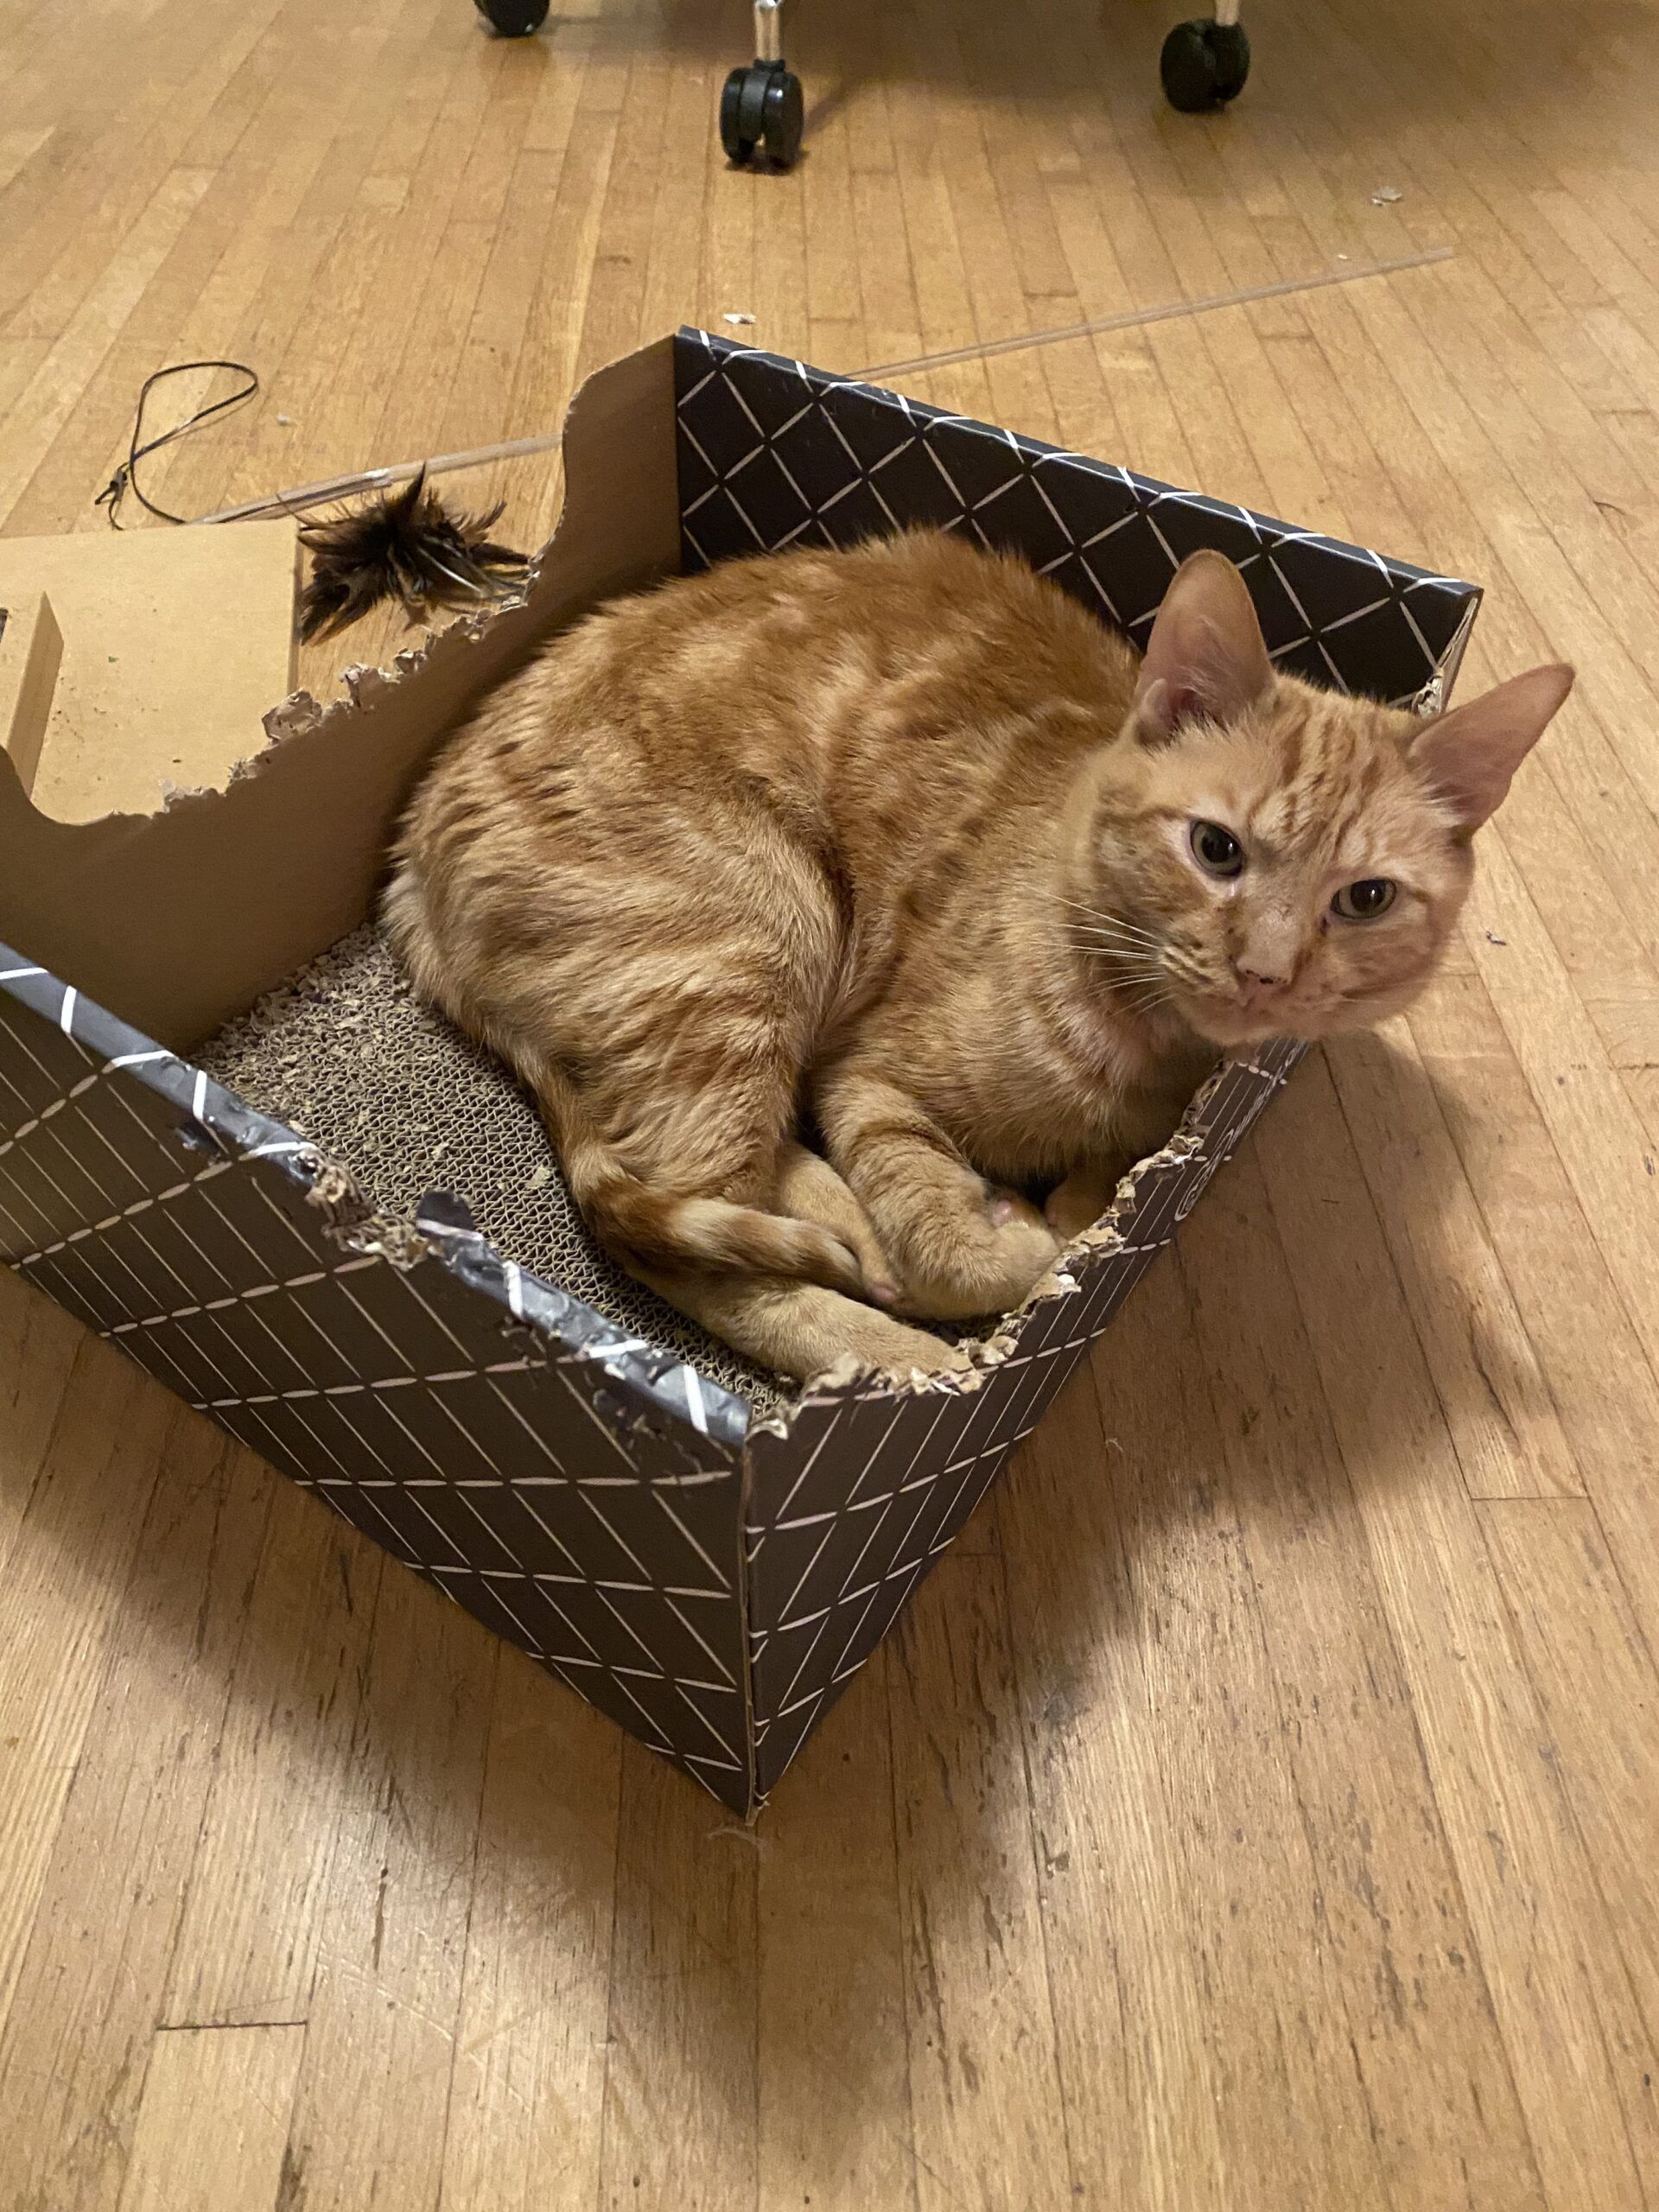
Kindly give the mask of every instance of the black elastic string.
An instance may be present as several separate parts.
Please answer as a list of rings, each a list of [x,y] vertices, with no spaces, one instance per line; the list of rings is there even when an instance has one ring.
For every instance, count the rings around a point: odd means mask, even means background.
[[[121,529],[118,511],[128,490],[147,512],[166,522],[182,525],[193,518],[168,512],[147,497],[137,480],[137,463],[143,458],[201,426],[211,418],[250,399],[259,389],[258,376],[248,365],[226,359],[179,363],[156,371],[145,379],[140,391],[127,458],[94,501],[97,505],[107,505],[111,528]],[[147,442],[142,442],[146,407],[154,387],[169,378],[205,369],[227,371],[246,380],[237,391],[199,408],[185,422]]]

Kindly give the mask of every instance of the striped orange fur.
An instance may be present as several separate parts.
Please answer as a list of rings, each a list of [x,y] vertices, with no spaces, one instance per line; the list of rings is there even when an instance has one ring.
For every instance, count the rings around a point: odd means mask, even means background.
[[[1105,1202],[1123,1166],[1164,1139],[1217,1048],[1367,1024],[1405,1004],[1431,972],[1470,884],[1470,838],[1567,691],[1570,671],[1537,670],[1433,722],[1274,674],[1240,576],[1218,554],[1195,555],[1172,585],[1144,658],[1028,568],[931,532],[736,563],[613,605],[547,643],[451,739],[415,796],[397,843],[387,918],[419,989],[512,1065],[539,1100],[572,1190],[594,1230],[626,1265],[751,1357],[804,1376],[850,1357],[881,1370],[949,1369],[966,1356],[904,1319],[963,1319],[1015,1305]]]

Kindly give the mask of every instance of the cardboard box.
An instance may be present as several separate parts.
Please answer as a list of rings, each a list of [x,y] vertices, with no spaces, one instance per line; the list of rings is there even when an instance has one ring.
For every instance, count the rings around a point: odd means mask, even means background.
[[[79,822],[158,805],[169,790],[217,779],[257,743],[262,717],[296,680],[293,612],[300,553],[296,520],[287,517],[239,524],[224,531],[96,528],[55,537],[0,538],[0,605],[44,594],[60,632],[60,662],[48,709],[33,796],[45,812]]]
[[[1453,677],[1478,597],[1473,587],[690,331],[620,361],[582,388],[565,432],[566,512],[519,605],[461,621],[389,671],[356,671],[348,698],[323,709],[301,696],[268,717],[269,747],[219,791],[176,798],[161,812],[69,826],[44,818],[0,761],[0,1256],[741,1813],[753,1811],[1293,1065],[1294,1042],[1221,1066],[1166,1148],[1144,1164],[1071,1263],[1065,1285],[1001,1324],[1001,1356],[971,1386],[814,1388],[767,1414],[488,1245],[454,1194],[435,1193],[404,1222],[378,1214],[350,1169],[196,1071],[191,1046],[363,921],[373,905],[389,830],[425,759],[462,709],[537,638],[606,597],[683,566],[928,520],[1014,547],[1134,636],[1143,637],[1175,563],[1197,545],[1217,544],[1241,563],[1281,665],[1398,701],[1437,695]]]

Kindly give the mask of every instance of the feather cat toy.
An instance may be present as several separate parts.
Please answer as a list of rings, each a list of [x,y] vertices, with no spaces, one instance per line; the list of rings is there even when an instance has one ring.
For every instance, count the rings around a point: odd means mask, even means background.
[[[470,607],[500,599],[525,572],[529,556],[492,539],[488,533],[503,512],[503,502],[476,516],[452,512],[426,484],[423,467],[404,488],[383,493],[362,507],[302,525],[299,537],[312,557],[312,571],[300,603],[300,637],[308,643],[336,634],[386,601],[401,604],[410,624],[436,607]]]

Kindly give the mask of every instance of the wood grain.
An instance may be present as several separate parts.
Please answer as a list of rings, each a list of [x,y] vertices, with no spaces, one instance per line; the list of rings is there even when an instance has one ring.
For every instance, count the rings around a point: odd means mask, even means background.
[[[607,2058],[621,1745],[615,1730],[572,1698],[550,1698],[542,1675],[518,1653],[503,1652],[499,1664],[488,1745],[456,2037],[449,2079],[442,2202],[457,2212],[534,2212],[549,2203],[592,2203],[597,2187]]]
[[[363,1680],[384,1562],[377,1550],[283,1484],[275,1494],[267,1541],[254,1578],[208,1799],[195,1840],[161,2015],[168,2026],[240,2025],[304,2019],[310,2008],[331,1860],[363,1693]]]
[[[887,1723],[887,1659],[879,1651],[823,1724],[820,1753],[781,1796],[757,1834],[757,2099],[759,2202],[783,2205],[811,2200],[816,2212],[859,2212],[868,2205],[917,2212],[899,1866],[895,1840],[892,1757]]]
[[[1551,10],[1528,0],[1249,0],[1252,80],[1224,118],[1175,117],[1155,97],[1164,9],[1054,0],[842,0],[788,18],[811,111],[805,158],[789,178],[728,170],[712,138],[714,101],[749,31],[734,0],[578,0],[528,41],[489,40],[464,0],[143,0],[73,9],[0,0],[0,530],[13,537],[106,529],[92,500],[125,452],[139,383],[164,363],[229,353],[260,372],[255,404],[152,456],[146,486],[188,514],[338,470],[549,429],[588,368],[685,319],[842,369],[1449,245],[1437,267],[908,376],[917,395],[1480,581],[1488,592],[1465,682],[1571,656],[1579,688],[1482,846],[1481,884],[1453,959],[1408,1017],[1307,1065],[873,1663],[849,1688],[753,1834],[11,1279],[0,1279],[0,2195],[32,2212],[172,2206],[899,2212],[1087,2205],[1141,2212],[1650,2212],[1657,2203],[1655,1655],[1659,1638],[1659,202],[1651,141],[1659,17],[1610,0]],[[556,456],[453,480],[524,544],[546,532],[562,490]],[[386,616],[300,658],[317,692],[406,640]]]
[[[284,2151],[305,2031],[296,2025],[165,2031],[156,2036],[118,2212],[222,2212],[226,2205],[253,2212],[281,2202]]]
[[[623,1746],[601,2168],[596,2201],[607,2212],[712,2212],[728,2203],[755,2201],[757,2163],[756,1842],[711,1799],[687,1790],[664,1761],[631,1739]]]
[[[194,1838],[211,1788],[251,1582],[276,1478],[199,1417],[180,1416],[161,1459],[129,1570],[111,1578],[120,1616],[110,1626],[73,1770],[53,1774],[64,1787],[61,1815],[46,1852],[27,1946],[17,1964],[17,1996],[0,2044],[0,2138],[9,2145],[8,2182],[20,2201],[108,2209],[118,2202],[156,2026],[156,1992],[174,1943]],[[98,1523],[115,1499],[60,1497],[63,1541],[91,1565],[99,1559]],[[67,1655],[48,1645],[41,1659],[60,1665],[63,1688],[86,1682]],[[14,1881],[29,1864],[22,1850],[10,1863]],[[67,1734],[61,1707],[54,1722],[57,1742]],[[117,1504],[118,1526],[134,1509]]]
[[[1071,2184],[1022,1745],[1015,1724],[1013,1664],[1001,1562],[967,1555],[943,1562],[899,1620],[888,1670],[904,1957],[910,2030],[910,2089],[921,2207],[1063,2202]]]

